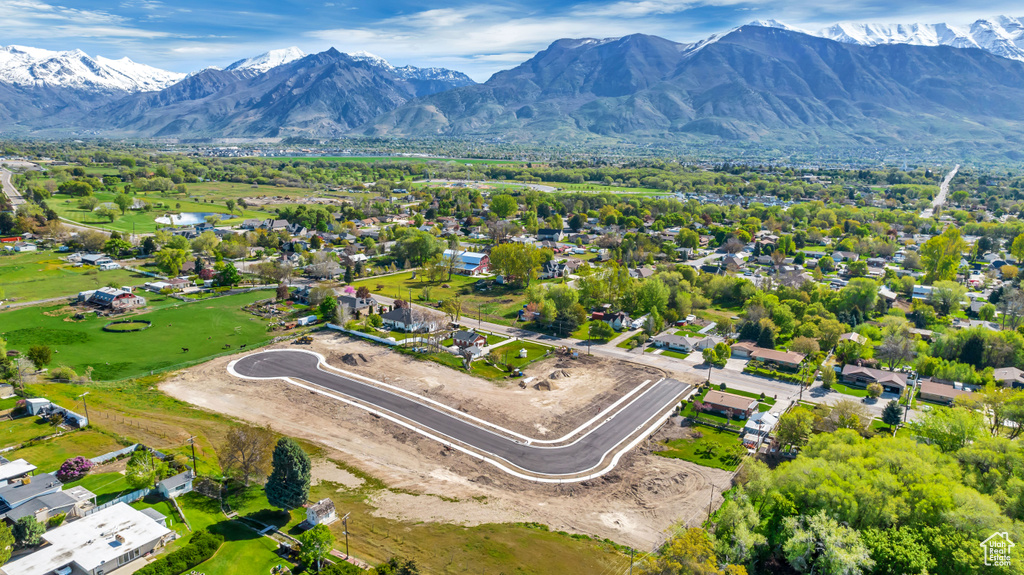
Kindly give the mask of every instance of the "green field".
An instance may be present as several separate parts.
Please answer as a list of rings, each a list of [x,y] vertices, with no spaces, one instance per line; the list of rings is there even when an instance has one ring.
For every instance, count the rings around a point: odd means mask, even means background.
[[[106,218],[102,218],[94,211],[84,210],[78,206],[78,198],[56,193],[48,203],[61,217],[71,221],[110,230],[141,233],[154,231],[168,225],[155,223],[155,219],[168,213],[191,212],[212,212],[228,214],[228,210],[222,201],[207,202],[196,198],[189,199],[183,194],[171,194],[159,192],[142,192],[132,197],[149,200],[154,206],[150,211],[130,210],[123,215],[119,215],[113,222]],[[236,207],[232,219],[221,221],[225,224],[240,223],[243,218],[266,219],[270,214],[249,209],[241,210]],[[111,192],[100,191],[93,194],[101,204],[112,202],[115,194]]]
[[[572,192],[575,191],[591,191],[602,192],[625,193],[644,195],[668,195],[674,193],[668,190],[660,190],[651,188],[637,187],[631,187],[620,185],[591,184],[585,183],[581,184],[554,182],[540,182],[544,185],[555,187],[560,191]]]
[[[736,469],[746,451],[740,443],[736,432],[726,432],[710,427],[697,425],[693,429],[703,434],[702,438],[681,439],[671,440],[665,443],[665,449],[661,451],[654,451],[656,455],[688,461],[701,465],[730,471]]]
[[[679,352],[665,349],[660,355],[671,357],[678,359],[686,359],[690,355],[689,353]]]
[[[132,488],[128,485],[124,475],[117,472],[89,474],[77,481],[65,484],[64,489],[80,486],[94,493],[97,497],[97,504],[101,505],[110,501],[125,493],[131,492]]]
[[[5,448],[18,445],[39,437],[45,437],[58,431],[45,420],[41,418],[33,416],[28,416],[17,419],[0,423],[0,448]]]
[[[0,293],[15,301],[35,301],[65,296],[76,296],[79,291],[93,290],[111,284],[119,286],[140,286],[151,278],[123,269],[100,271],[94,266],[84,266],[76,268],[59,259],[60,255],[49,251],[38,251],[10,255],[0,256]]]
[[[173,366],[201,361],[221,353],[238,349],[244,344],[253,349],[270,338],[265,321],[242,311],[241,307],[257,300],[267,298],[270,292],[260,291],[189,303],[183,303],[132,317],[152,321],[152,327],[141,332],[127,333],[110,333],[101,329],[110,319],[89,316],[79,321],[63,321],[68,316],[46,315],[62,306],[25,308],[0,313],[1,336],[7,339],[8,348],[26,352],[31,345],[48,345],[53,351],[51,366],[68,365],[81,374],[87,366],[93,366],[93,380],[112,380],[138,376]]]
[[[3,454],[9,460],[22,458],[37,466],[40,472],[55,472],[65,460],[72,457],[81,456],[90,458],[121,449],[125,447],[110,436],[96,431],[86,429],[81,431],[70,432],[60,437],[51,439]]]
[[[831,388],[841,394],[863,398],[868,396],[868,393],[866,389],[851,387],[838,383],[832,383]]]
[[[495,285],[482,293],[472,287],[478,279],[454,274],[450,280],[434,283],[428,282],[422,272],[415,271],[353,281],[353,287],[367,286],[372,293],[393,298],[407,300],[411,297],[414,302],[423,303],[424,289],[428,289],[430,293],[429,301],[434,302],[459,295],[462,305],[461,325],[472,328],[474,320],[478,319],[502,325],[512,325],[525,300],[524,289]],[[471,293],[461,293],[468,288]]]

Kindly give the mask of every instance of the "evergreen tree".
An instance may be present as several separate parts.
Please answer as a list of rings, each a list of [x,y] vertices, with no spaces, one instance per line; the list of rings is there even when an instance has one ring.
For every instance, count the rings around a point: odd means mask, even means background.
[[[750,321],[746,321],[742,326],[739,335],[740,340],[758,341],[761,332],[761,329],[758,323]]]
[[[273,506],[288,510],[300,507],[308,501],[311,473],[311,462],[308,456],[295,441],[289,438],[281,438],[274,449],[272,464],[273,470],[265,486],[265,490],[269,503]]]
[[[890,426],[890,430],[901,423],[902,411],[897,401],[898,400],[891,400],[886,405],[883,410],[881,418],[884,423]]]
[[[353,280],[353,271],[351,266],[347,266],[345,270],[344,282],[345,281],[347,283],[351,283]]]
[[[761,330],[757,340],[757,345],[760,347],[770,349],[774,349],[776,344],[775,341],[775,335],[772,329],[766,329]]]

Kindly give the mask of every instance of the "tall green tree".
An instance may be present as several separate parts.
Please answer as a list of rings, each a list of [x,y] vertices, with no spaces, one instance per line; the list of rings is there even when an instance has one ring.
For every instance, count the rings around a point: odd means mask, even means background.
[[[41,542],[41,535],[45,533],[45,526],[37,520],[34,515],[28,515],[19,519],[13,524],[12,533],[17,547],[29,547],[37,545]]]
[[[134,202],[133,198],[128,195],[123,193],[119,193],[114,196],[114,202],[116,206],[120,209],[122,215],[124,215],[128,209],[132,206]]]
[[[334,537],[327,525],[319,524],[303,533],[297,537],[302,545],[300,553],[300,558],[302,562],[309,569],[314,569],[318,572],[322,569],[323,561],[329,557],[333,547],[334,541]]]
[[[41,369],[51,362],[52,356],[52,350],[48,346],[42,345],[35,345],[30,347],[29,351],[27,352],[26,356],[33,364],[37,370]]]
[[[511,196],[504,194],[496,195],[491,198],[490,207],[491,211],[495,213],[500,219],[506,219],[516,211],[518,207],[516,200]]]
[[[985,430],[985,425],[981,414],[962,407],[946,408],[938,407],[925,414],[918,420],[910,424],[911,429],[920,436],[929,439],[944,452],[952,452],[962,448],[981,436]]]
[[[784,553],[791,566],[801,573],[809,573],[819,575],[854,575],[862,573],[875,565],[868,550],[857,531],[848,526],[841,525],[822,510],[814,515],[788,518],[786,522],[790,535],[783,548]]]
[[[882,421],[890,427],[890,431],[901,423],[902,419],[902,411],[897,400],[890,400],[883,409],[881,417]]]
[[[312,465],[308,456],[295,441],[289,438],[282,438],[278,442],[274,450],[272,461],[272,471],[265,486],[265,493],[270,504],[281,509],[290,510],[304,505],[308,501]]]
[[[925,272],[924,283],[929,284],[941,280],[952,280],[956,275],[963,252],[967,251],[969,246],[961,237],[959,229],[954,225],[949,225],[943,233],[928,240],[920,249],[920,253]]]

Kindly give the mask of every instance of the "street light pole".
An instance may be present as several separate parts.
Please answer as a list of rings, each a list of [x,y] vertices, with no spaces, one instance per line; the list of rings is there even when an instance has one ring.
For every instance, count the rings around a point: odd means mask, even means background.
[[[81,398],[85,409],[85,413],[87,422],[87,425],[91,422],[88,411],[87,404],[85,397],[90,393],[87,391],[78,396],[79,397]]]

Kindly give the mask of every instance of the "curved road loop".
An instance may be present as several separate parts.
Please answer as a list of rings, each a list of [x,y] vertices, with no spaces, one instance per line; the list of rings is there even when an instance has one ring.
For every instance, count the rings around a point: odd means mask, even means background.
[[[267,379],[301,380],[320,388],[341,394],[357,401],[354,405],[366,409],[366,405],[396,416],[389,419],[443,443],[458,442],[450,446],[479,457],[513,475],[535,481],[583,481],[611,471],[622,455],[659,427],[691,386],[673,379],[665,379],[650,387],[600,424],[569,443],[558,446],[541,446],[510,438],[405,396],[325,370],[322,356],[313,352],[294,350],[270,350],[255,353],[232,362],[228,368],[229,372],[242,378]]]

